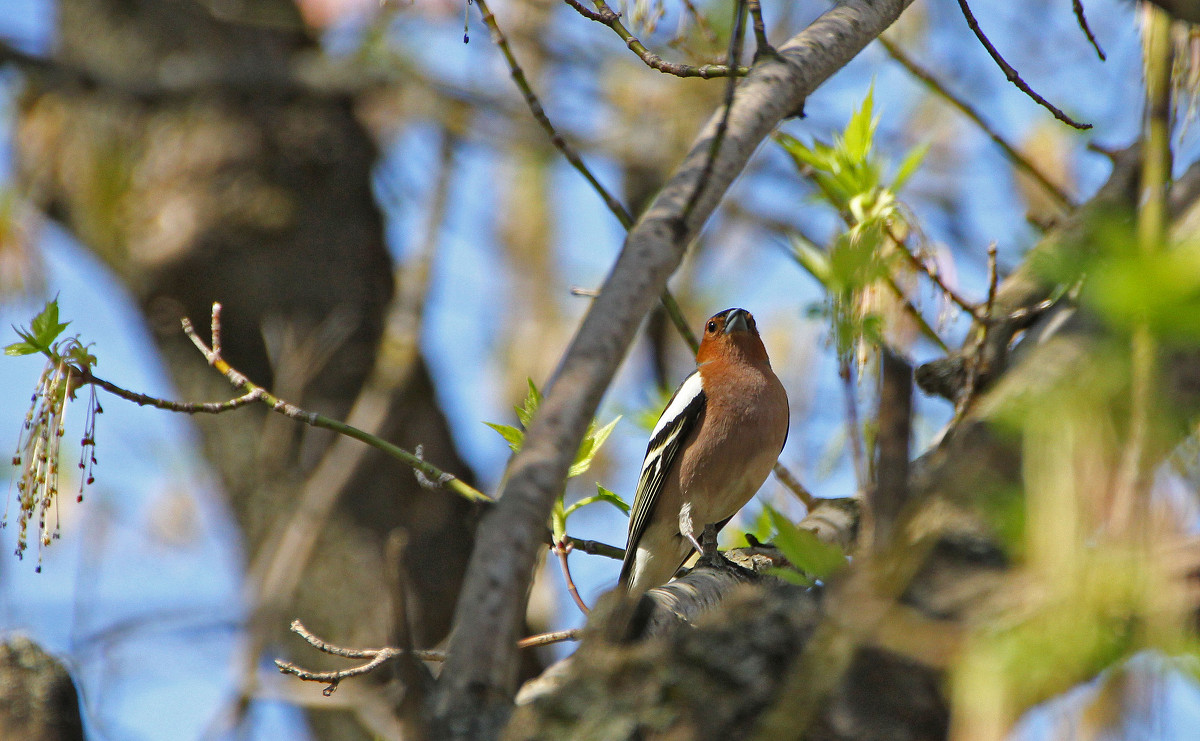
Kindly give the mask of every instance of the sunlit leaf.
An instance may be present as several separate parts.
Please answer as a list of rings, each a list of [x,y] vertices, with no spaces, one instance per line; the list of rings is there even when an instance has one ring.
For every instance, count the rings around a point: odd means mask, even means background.
[[[873,84],[869,89],[861,107],[851,117],[847,125],[842,141],[847,159],[851,162],[860,162],[866,159],[870,152],[874,131],[879,120],[873,117]]]
[[[792,234],[790,238],[793,250],[793,255],[799,265],[815,279],[826,289],[830,289],[831,268],[829,258],[826,252],[802,237]]]
[[[621,497],[597,483],[597,494],[583,498],[566,507],[564,516],[568,517],[576,510],[587,505],[599,502],[606,502],[620,509],[623,513],[628,514],[630,507]]]
[[[838,545],[822,542],[813,532],[798,527],[776,510],[768,505],[763,506],[777,532],[774,543],[793,566],[805,574],[818,579],[825,579],[846,564],[846,555]]]
[[[42,312],[33,319],[30,326],[30,332],[35,343],[42,347],[49,347],[70,323],[59,323],[59,308],[56,299],[47,302]]]
[[[488,422],[484,422],[484,424],[496,431],[508,442],[509,446],[513,452],[519,452],[523,443],[524,432],[520,429],[512,426],[499,424]]]
[[[924,143],[909,150],[902,161],[891,184],[891,190],[895,193],[899,193],[919,167],[930,148],[929,143]]]

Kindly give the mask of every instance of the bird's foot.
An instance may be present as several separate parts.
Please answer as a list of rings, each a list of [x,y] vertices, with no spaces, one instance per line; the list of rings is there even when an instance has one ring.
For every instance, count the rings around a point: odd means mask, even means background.
[[[705,526],[700,538],[700,542],[696,544],[698,551],[701,555],[700,561],[718,567],[722,566],[727,561],[717,548],[717,529],[714,524],[710,523]]]

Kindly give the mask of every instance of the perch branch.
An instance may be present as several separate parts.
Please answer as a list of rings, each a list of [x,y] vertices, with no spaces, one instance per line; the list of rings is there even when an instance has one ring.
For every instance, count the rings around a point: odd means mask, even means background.
[[[228,381],[247,395],[257,394],[256,399],[278,413],[311,426],[328,429],[372,446],[408,465],[432,481],[444,481],[445,487],[472,501],[491,501],[490,497],[406,450],[362,430],[342,422],[314,412],[310,412],[275,396],[251,381],[243,374],[228,364],[214,348],[220,348],[220,303],[214,303],[212,314],[213,347],[209,347],[199,336],[190,322],[186,317],[181,320],[183,331],[201,352],[212,367],[225,376]]]

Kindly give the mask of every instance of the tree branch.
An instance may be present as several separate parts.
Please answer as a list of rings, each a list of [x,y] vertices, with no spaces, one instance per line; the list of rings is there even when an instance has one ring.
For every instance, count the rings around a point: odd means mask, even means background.
[[[730,72],[731,68],[736,72],[735,77],[749,73],[749,68],[741,66],[708,64],[699,66],[668,62],[652,52],[621,23],[620,14],[614,11],[602,0],[595,0],[596,11],[589,10],[578,0],[564,0],[567,4],[585,18],[605,25],[612,29],[647,66],[660,72],[683,78],[698,77],[705,79],[731,76]]]

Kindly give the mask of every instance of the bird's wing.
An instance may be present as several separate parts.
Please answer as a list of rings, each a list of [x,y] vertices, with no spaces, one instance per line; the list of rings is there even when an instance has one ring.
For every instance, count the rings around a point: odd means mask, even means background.
[[[704,411],[706,400],[699,371],[695,371],[685,379],[671,398],[651,434],[631,512],[626,552],[620,578],[621,584],[626,582],[633,568],[638,544],[650,521],[668,472],[678,456],[684,442]]]

